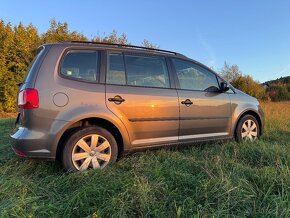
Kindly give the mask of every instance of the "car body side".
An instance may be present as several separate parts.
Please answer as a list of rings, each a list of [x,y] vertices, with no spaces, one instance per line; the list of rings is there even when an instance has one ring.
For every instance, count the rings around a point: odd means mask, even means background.
[[[107,61],[107,50],[115,51],[119,48],[106,48],[83,45],[59,44],[49,44],[44,46],[43,53],[36,62],[32,73],[27,80],[21,87],[20,90],[27,88],[34,88],[38,90],[39,98],[39,108],[32,110],[17,109],[21,111],[17,127],[13,135],[11,135],[15,149],[24,150],[25,155],[29,157],[35,157],[55,159],[61,150],[62,142],[69,133],[76,127],[81,127],[90,124],[96,124],[101,123],[109,128],[113,128],[116,134],[121,137],[122,151],[128,152],[129,150],[150,146],[147,144],[137,146],[133,144],[131,124],[120,119],[118,114],[113,113],[106,104],[106,85],[105,80]],[[100,50],[100,74],[99,82],[91,82],[79,81],[65,78],[59,74],[59,67],[64,55],[69,50]],[[240,117],[247,113],[253,114],[261,124],[261,129],[263,129],[263,113],[257,100],[249,96],[242,92],[231,87],[234,93],[228,93],[230,102],[230,123],[229,136],[223,138],[234,138],[235,128]],[[56,95],[67,101],[64,105],[58,106],[53,102]],[[183,59],[187,61],[191,61],[214,73],[214,72],[201,64],[188,58]],[[175,82],[171,82],[170,90],[176,90]],[[169,143],[153,143],[153,146],[158,146]],[[118,49],[121,53],[124,49]],[[164,54],[163,57],[171,57]],[[172,143],[180,143],[177,140]],[[135,51],[137,52],[144,53],[144,51]],[[211,137],[206,139],[215,139]],[[173,76],[171,71],[170,76]],[[153,130],[156,127],[152,126]]]

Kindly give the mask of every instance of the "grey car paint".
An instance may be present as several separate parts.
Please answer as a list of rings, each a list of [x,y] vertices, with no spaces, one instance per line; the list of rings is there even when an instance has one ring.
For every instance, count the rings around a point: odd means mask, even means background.
[[[107,122],[117,128],[122,138],[123,150],[127,152],[134,149],[201,140],[209,140],[233,138],[236,125],[240,117],[246,112],[254,114],[257,118],[261,125],[261,131],[263,126],[263,113],[257,100],[231,87],[233,93],[215,93],[180,90],[175,85],[171,67],[168,67],[171,79],[171,87],[167,89],[155,88],[122,86],[105,84],[107,57],[107,51],[132,52],[159,55],[169,59],[175,55],[151,51],[82,44],[66,43],[44,45],[42,50],[20,90],[27,88],[34,88],[38,90],[39,98],[39,108],[33,110],[19,109],[19,117],[15,131],[11,135],[13,148],[24,153],[29,157],[50,158],[55,160],[60,150],[65,134],[74,127],[86,124],[89,119],[98,122]],[[98,83],[73,80],[59,75],[59,68],[63,55],[69,50],[101,50],[100,80]],[[126,100],[119,106],[107,100],[118,95]],[[180,104],[186,99],[192,99],[193,103],[190,107]],[[185,57],[179,57],[197,64],[213,72],[202,64]]]

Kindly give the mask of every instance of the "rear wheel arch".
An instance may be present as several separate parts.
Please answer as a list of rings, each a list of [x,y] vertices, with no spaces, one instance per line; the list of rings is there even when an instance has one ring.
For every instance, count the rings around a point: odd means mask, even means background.
[[[97,117],[90,117],[88,118],[84,118],[74,122],[69,126],[68,126],[61,136],[57,144],[56,153],[56,158],[57,160],[61,160],[61,158],[63,151],[65,143],[71,135],[83,127],[94,126],[98,126],[103,128],[109,131],[114,137],[117,143],[118,149],[118,158],[121,157],[124,151],[124,139],[121,133],[115,124],[105,119]]]

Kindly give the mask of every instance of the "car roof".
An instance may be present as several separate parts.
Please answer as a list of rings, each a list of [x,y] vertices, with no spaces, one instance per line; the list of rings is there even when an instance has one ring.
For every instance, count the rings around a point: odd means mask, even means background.
[[[115,49],[124,51],[135,52],[142,52],[150,54],[158,54],[169,55],[171,56],[184,58],[188,59],[186,56],[176,52],[172,51],[165,50],[161,49],[153,48],[149,48],[140,46],[132,45],[127,45],[112,43],[99,42],[85,41],[64,41],[66,42],[54,43],[52,44],[56,45],[60,45],[75,46],[75,45],[79,46],[104,48],[105,49]]]
[[[136,52],[146,54],[148,54],[163,55],[181,59],[193,62],[198,65],[205,68],[210,71],[216,74],[217,74],[214,70],[201,63],[182,54],[172,51],[160,49],[143,47],[142,46],[130,45],[125,45],[113,43],[98,42],[88,41],[63,41],[65,42],[54,43],[48,44],[46,45],[63,46],[71,47],[73,46],[82,47],[86,47],[86,48],[90,47],[94,47],[109,50],[111,50],[123,52],[123,51],[130,52]]]

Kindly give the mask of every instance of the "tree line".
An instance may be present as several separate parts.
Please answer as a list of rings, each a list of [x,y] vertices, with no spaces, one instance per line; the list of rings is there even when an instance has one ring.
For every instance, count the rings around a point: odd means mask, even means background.
[[[90,40],[84,35],[76,31],[70,31],[67,22],[62,23],[51,19],[49,28],[44,34],[39,34],[37,28],[31,24],[24,26],[21,22],[17,25],[12,26],[10,23],[6,23],[2,20],[0,20],[0,111],[11,112],[15,111],[15,101],[18,89],[18,85],[22,82],[26,74],[27,69],[32,61],[36,54],[36,50],[41,44],[77,40]],[[231,65],[225,64],[224,68],[221,70],[221,74],[227,78],[234,86],[259,99],[266,100],[273,97],[273,90],[269,93],[249,76],[243,76],[236,65]],[[111,34],[97,35],[90,41],[124,44],[130,44],[130,43],[125,33],[119,35],[114,29]],[[142,43],[142,46],[154,48],[158,48],[159,46],[144,39]],[[280,97],[275,97],[274,100],[279,100]],[[289,89],[287,98],[289,99]],[[273,86],[272,89],[276,90]]]
[[[119,34],[114,29],[111,34],[96,35],[93,39],[89,39],[84,35],[76,31],[70,31],[66,22],[62,23],[51,19],[49,28],[44,34],[39,34],[37,28],[31,24],[24,26],[21,22],[17,25],[13,26],[9,23],[6,23],[2,20],[0,20],[0,111],[11,112],[15,111],[15,101],[18,89],[18,85],[22,82],[26,74],[27,69],[35,56],[37,48],[42,44],[76,40],[89,40],[97,42],[102,42],[122,44],[130,44],[125,33]],[[157,48],[158,46],[145,39],[142,43],[143,46]]]
[[[251,76],[242,74],[237,65],[230,65],[225,62],[223,67],[220,72],[221,76],[231,83],[234,87],[260,100],[267,101],[269,100],[274,101],[290,101],[290,76],[271,81],[266,82],[262,84],[254,80]]]

